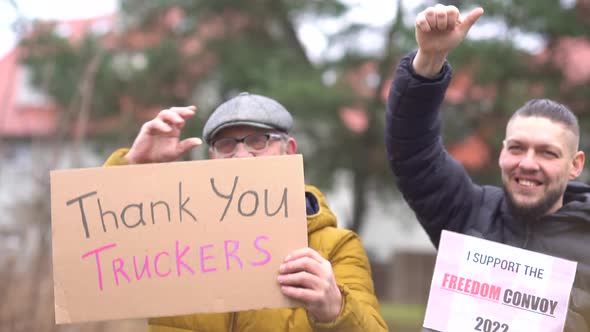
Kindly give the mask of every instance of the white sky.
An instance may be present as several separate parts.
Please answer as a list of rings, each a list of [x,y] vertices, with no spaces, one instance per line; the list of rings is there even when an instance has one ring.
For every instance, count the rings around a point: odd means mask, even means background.
[[[17,4],[21,15],[28,19],[42,18],[45,19],[68,19],[98,16],[116,11],[117,9],[117,0],[100,0],[94,1],[72,0],[14,0]],[[15,38],[11,26],[18,16],[14,8],[8,0],[0,0],[0,55],[4,54],[14,46]]]
[[[397,1],[369,0],[341,0],[345,3],[350,6],[349,12],[345,14],[343,19],[319,20],[316,18],[312,18],[299,22],[298,34],[300,38],[307,47],[307,52],[312,60],[317,60],[323,57],[339,57],[344,50],[342,49],[327,49],[327,40],[324,36],[337,32],[346,22],[351,23],[369,24],[371,27],[380,28],[387,26],[395,18],[397,9]],[[371,33],[366,33],[360,36],[356,40],[360,45],[348,45],[348,46],[362,49],[369,52],[381,48],[383,44],[383,34],[378,31]],[[405,0],[408,2],[418,2]]]
[[[27,19],[41,18],[46,19],[68,19],[98,16],[117,11],[117,0],[84,1],[78,0],[14,0],[17,4],[21,15]],[[395,17],[397,1],[391,0],[387,1],[379,0],[342,0],[353,8],[345,17],[346,21],[368,23],[378,27],[383,26]],[[312,59],[325,55],[326,40],[323,36],[323,32],[333,32],[341,26],[341,22],[331,21],[302,22],[299,30],[300,36],[308,46],[309,53]],[[8,0],[0,0],[0,56],[12,48],[15,42],[15,37],[11,25],[18,16],[16,11]],[[377,34],[373,36],[365,36],[364,45],[375,45],[380,44]],[[419,1],[406,0],[407,3],[415,3]]]
[[[341,0],[352,8],[345,16],[343,20],[324,20],[310,19],[299,22],[298,32],[307,49],[309,55],[312,60],[328,57],[337,57],[342,53],[343,49],[327,49],[327,41],[324,34],[333,33],[342,27],[343,22],[355,22],[368,24],[376,28],[385,27],[395,17],[397,1],[393,0]],[[99,16],[117,11],[117,0],[100,0],[94,1],[72,0],[14,0],[17,4],[21,15],[27,19],[69,19]],[[8,0],[0,0],[0,57],[15,45],[15,37],[11,26],[18,16],[17,12]],[[371,33],[366,33],[358,37],[359,45],[348,45],[369,52],[380,49],[383,44],[383,34],[378,31]],[[487,28],[481,23],[470,33],[470,37],[487,38],[489,34],[498,35],[498,27]],[[540,48],[540,42],[533,36],[525,36],[519,41],[526,48]],[[422,3],[418,0],[404,0],[403,4],[406,9],[414,9]],[[561,0],[566,2],[572,0]]]

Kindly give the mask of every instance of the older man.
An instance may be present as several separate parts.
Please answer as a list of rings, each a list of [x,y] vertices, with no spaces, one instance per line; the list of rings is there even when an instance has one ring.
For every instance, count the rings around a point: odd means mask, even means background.
[[[283,294],[304,304],[304,308],[273,309],[214,314],[198,314],[174,317],[154,318],[149,320],[150,332],[208,331],[366,331],[386,331],[387,327],[379,312],[378,302],[375,296],[368,259],[358,236],[350,231],[337,228],[336,218],[329,208],[322,193],[314,186],[306,186],[306,197],[309,247],[296,250],[287,256],[280,268],[277,281]],[[291,115],[283,106],[273,99],[258,95],[242,93],[219,106],[208,119],[203,129],[203,138],[208,145],[209,155],[211,159],[253,157],[293,154],[297,152],[297,141],[289,135],[293,122]],[[131,149],[120,149],[113,153],[104,165],[116,165],[174,161],[202,143],[201,139],[194,137],[180,140],[180,134],[187,120],[195,114],[196,108],[192,107],[176,107],[161,111],[154,119],[144,123]],[[186,294],[189,298],[199,294]]]

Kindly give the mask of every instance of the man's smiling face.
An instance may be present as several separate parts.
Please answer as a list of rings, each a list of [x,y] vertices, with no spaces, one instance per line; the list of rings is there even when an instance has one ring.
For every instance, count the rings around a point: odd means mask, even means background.
[[[506,131],[506,138],[499,159],[503,184],[511,207],[516,214],[535,217],[555,212],[563,205],[563,195],[568,181],[578,176],[583,166],[583,156],[582,152],[576,152],[577,146],[575,135],[563,125],[546,118],[533,116],[529,117],[517,116],[509,122]]]

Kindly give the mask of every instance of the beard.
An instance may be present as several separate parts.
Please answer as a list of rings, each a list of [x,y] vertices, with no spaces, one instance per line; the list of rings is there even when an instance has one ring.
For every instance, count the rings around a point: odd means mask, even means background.
[[[516,201],[516,200],[511,192],[507,190],[506,185],[502,186],[507,199],[508,207],[511,213],[518,217],[528,220],[535,220],[546,214],[562,197],[565,190],[566,185],[551,189],[542,196],[540,200],[531,204],[522,204]]]

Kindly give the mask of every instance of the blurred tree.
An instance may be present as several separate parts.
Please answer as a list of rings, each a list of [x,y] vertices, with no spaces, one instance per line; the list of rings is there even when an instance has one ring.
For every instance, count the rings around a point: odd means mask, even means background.
[[[80,142],[86,135],[88,124],[115,117],[122,120],[108,132],[117,135],[121,143],[128,144],[137,132],[139,125],[158,110],[173,105],[196,104],[200,109],[198,119],[203,120],[215,105],[243,90],[271,96],[285,105],[296,117],[296,135],[300,136],[300,146],[306,158],[306,176],[310,182],[326,187],[332,184],[335,170],[348,170],[353,179],[353,204],[347,226],[357,231],[361,230],[367,206],[368,194],[376,189],[391,192],[391,181],[382,180],[390,176],[384,156],[381,114],[384,108],[383,92],[396,56],[411,49],[412,31],[403,27],[400,12],[389,32],[384,54],[368,55],[349,46],[341,59],[312,62],[296,32],[298,22],[303,19],[339,19],[348,9],[341,1],[287,1],[265,0],[246,2],[211,0],[192,1],[122,0],[116,29],[105,34],[89,34],[77,43],[60,34],[56,25],[39,22],[33,26],[32,33],[21,44],[27,52],[25,63],[32,69],[34,84],[46,91],[63,107],[64,131],[75,121],[73,134]],[[369,26],[343,23],[342,29],[331,37],[333,43],[358,43],[355,39]],[[185,134],[192,135],[200,131],[203,121],[193,121]],[[347,113],[356,117],[352,122],[342,120]],[[396,40],[406,48],[392,47]],[[346,113],[344,106],[353,111]]]
[[[76,43],[60,35],[57,26],[37,23],[22,44],[28,55],[25,62],[32,70],[35,84],[49,93],[63,108],[63,124],[77,122],[73,135],[82,141],[88,124],[115,117],[121,121],[109,131],[123,144],[129,145],[141,123],[161,109],[173,105],[195,104],[201,110],[184,134],[191,135],[200,132],[203,121],[216,104],[242,91],[268,95],[282,102],[296,117],[296,134],[306,161],[307,180],[326,188],[333,184],[335,171],[344,170],[351,176],[353,202],[346,226],[361,233],[371,194],[389,199],[393,188],[384,152],[382,135],[384,103],[393,68],[400,57],[415,48],[413,20],[415,13],[404,16],[402,9],[393,14],[390,26],[381,31],[384,42],[379,51],[368,53],[359,46],[364,32],[375,32],[375,27],[345,21],[342,16],[349,9],[345,3],[337,0],[315,1],[262,0],[243,2],[224,0],[122,0],[115,29],[106,33],[89,34]],[[445,106],[445,137],[449,146],[468,137],[479,137],[488,151],[487,156],[472,146],[466,153],[481,161],[470,171],[481,180],[498,183],[497,168],[494,158],[499,150],[507,117],[526,100],[540,95],[564,102],[580,115],[582,127],[587,130],[590,124],[586,115],[590,96],[588,80],[573,82],[566,74],[562,44],[568,38],[588,41],[590,16],[587,1],[529,1],[491,0],[485,2],[486,15],[476,27],[484,37],[468,40],[451,55],[456,76]],[[340,58],[312,61],[296,31],[302,20],[340,20],[342,28],[329,37],[330,46],[339,46],[343,50]],[[522,40],[532,37],[542,41],[547,50],[538,56],[522,47]],[[466,11],[475,5],[472,1],[455,0],[451,3]],[[426,0],[418,10],[435,1]]]

